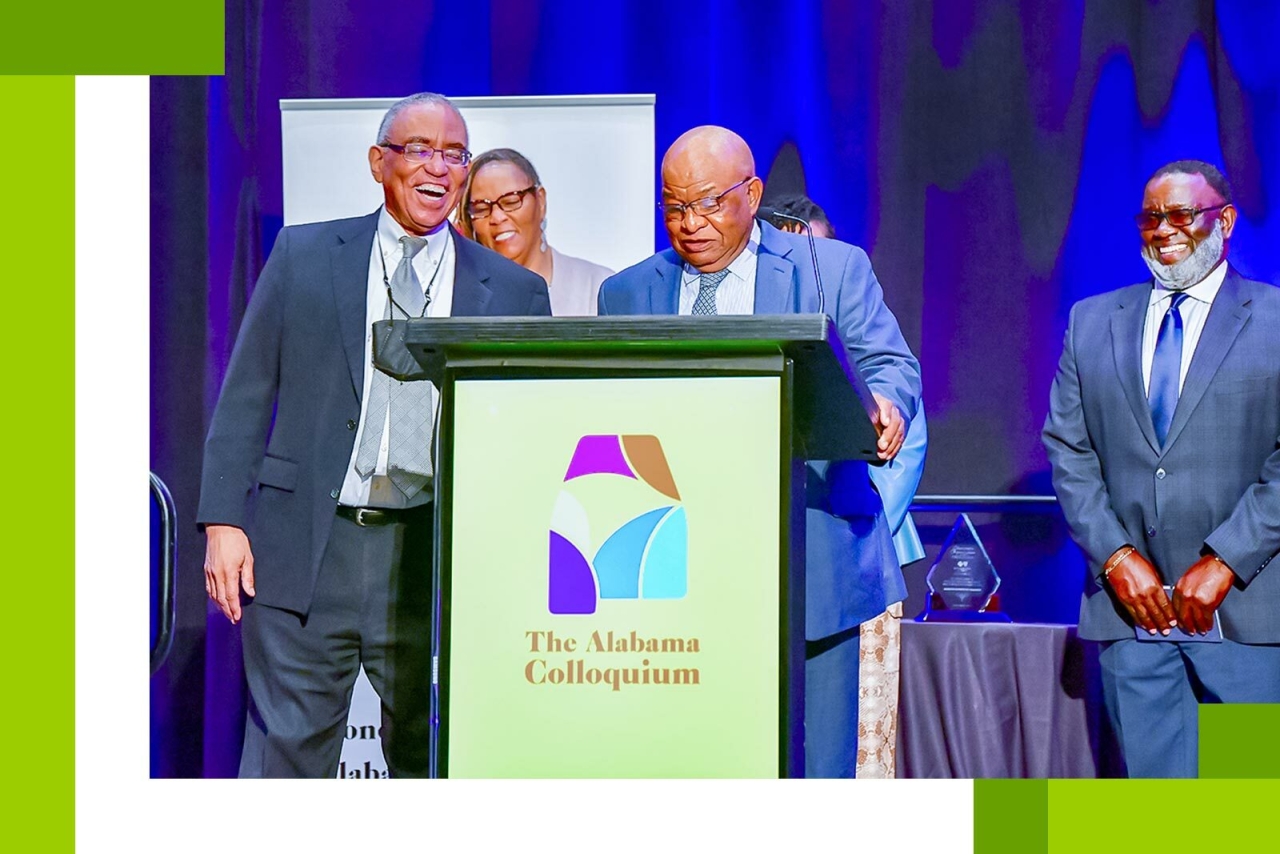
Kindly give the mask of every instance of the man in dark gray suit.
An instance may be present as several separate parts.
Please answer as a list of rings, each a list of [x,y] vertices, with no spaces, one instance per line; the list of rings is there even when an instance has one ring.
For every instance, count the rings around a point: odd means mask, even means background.
[[[435,396],[428,383],[397,383],[371,367],[371,323],[389,316],[550,315],[547,287],[541,277],[458,235],[446,222],[465,185],[470,157],[466,125],[455,107],[442,96],[424,92],[398,102],[388,110],[368,155],[372,177],[384,188],[384,206],[365,217],[290,227],[281,232],[251,296],[207,438],[198,521],[207,533],[206,591],[232,623],[243,619],[243,648],[251,701],[239,774],[252,777],[332,777],[336,774],[353,685],[362,664],[383,704],[383,743],[392,776],[423,776],[429,773],[432,533],[430,435]]]
[[[1280,702],[1280,573],[1265,570],[1280,545],[1280,289],[1241,277],[1225,260],[1237,216],[1228,184],[1216,168],[1200,161],[1177,161],[1159,169],[1147,183],[1138,225],[1152,280],[1081,301],[1073,308],[1043,434],[1063,512],[1090,565],[1080,616],[1080,636],[1101,642],[1104,700],[1130,777],[1191,777],[1197,774],[1198,702]]]

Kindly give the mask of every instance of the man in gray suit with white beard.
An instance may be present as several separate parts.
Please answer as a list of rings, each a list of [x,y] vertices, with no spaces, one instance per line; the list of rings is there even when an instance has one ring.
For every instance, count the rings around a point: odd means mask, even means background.
[[[1237,217],[1228,183],[1214,166],[1198,161],[1180,161],[1161,167],[1146,184],[1142,211],[1136,218],[1152,280],[1081,301],[1073,307],[1043,433],[1056,489],[1071,531],[1090,564],[1078,627],[1083,638],[1102,642],[1103,699],[1130,777],[1195,777],[1197,772],[1199,702],[1280,702],[1280,569],[1265,570],[1280,547],[1280,289],[1241,277],[1225,260]]]

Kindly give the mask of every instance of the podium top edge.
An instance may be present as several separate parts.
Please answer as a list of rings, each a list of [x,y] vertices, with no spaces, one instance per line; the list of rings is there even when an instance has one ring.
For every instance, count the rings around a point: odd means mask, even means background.
[[[828,315],[751,315],[698,317],[684,316],[662,316],[423,318],[406,321],[405,342],[411,345],[423,344],[477,346],[525,343],[635,344],[680,341],[691,343],[718,342],[751,342],[770,343],[831,341],[840,337]]]
[[[500,96],[451,97],[450,101],[460,109],[475,107],[540,107],[615,106],[652,106],[656,104],[656,94],[606,94],[594,95],[530,96],[526,97]],[[387,109],[401,98],[388,97],[384,98],[345,98],[279,99],[280,111]]]

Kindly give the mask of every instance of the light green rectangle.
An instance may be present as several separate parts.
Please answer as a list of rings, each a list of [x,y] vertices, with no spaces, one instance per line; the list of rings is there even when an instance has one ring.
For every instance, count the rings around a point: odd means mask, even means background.
[[[1276,846],[1274,819],[1275,804],[1280,802],[1280,780],[1057,780],[1049,781],[1049,854],[1129,854],[1155,846],[1174,847],[1190,845],[1200,850],[1219,852],[1248,852],[1274,850]]]
[[[448,774],[458,777],[772,777],[778,775],[779,649],[780,381],[779,377],[473,381],[456,385],[450,655],[448,666]],[[687,590],[670,598],[599,598],[594,614],[552,614],[549,608],[549,541],[552,528],[571,537],[588,560],[626,522],[665,507],[679,508],[687,524]],[[661,478],[629,456],[624,462],[639,475],[597,474],[565,480],[580,440],[587,435],[657,436],[677,496],[662,493]],[[662,541],[653,533],[636,565],[643,571],[662,571],[650,559]],[[669,684],[656,684],[664,670]]]
[[[2,625],[9,701],[4,703],[5,732],[30,734],[35,720],[41,737],[11,737],[7,749],[9,766],[18,774],[7,792],[5,846],[14,851],[68,852],[74,848],[75,767],[74,562],[75,403],[74,392],[74,157],[61,157],[55,169],[45,157],[35,169],[30,135],[13,129],[37,129],[44,140],[74,140],[75,89],[73,77],[0,77],[0,101],[5,105],[8,133],[0,134],[0,180],[5,202],[0,212],[9,239],[6,257],[6,300],[0,344],[0,358],[9,368],[3,381],[10,412],[41,413],[37,431],[29,420],[14,416],[0,422],[6,448],[23,459],[38,460],[38,483],[57,485],[57,497],[45,512],[31,513],[30,478],[18,477],[3,494],[3,536],[10,556],[6,595],[13,604]]]

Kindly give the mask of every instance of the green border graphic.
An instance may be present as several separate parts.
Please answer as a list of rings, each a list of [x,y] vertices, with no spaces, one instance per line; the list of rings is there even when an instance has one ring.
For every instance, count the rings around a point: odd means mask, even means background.
[[[1280,794],[1280,705],[1202,705],[1200,713],[1200,780],[975,780],[974,785],[974,854],[1077,854],[1083,850],[1095,854],[1128,854],[1148,847],[1192,847],[1216,851],[1262,851],[1276,847],[1270,816]]]
[[[1241,705],[1203,705],[1200,710],[1199,774],[1201,779],[1252,779],[1280,777],[1280,704]],[[1280,795],[1280,781],[1273,779],[1261,785]]]
[[[224,73],[224,3],[202,0],[179,3],[144,0],[110,3],[70,0],[55,5],[23,2],[9,3],[0,15],[0,75],[220,75]]]
[[[1046,850],[1042,846],[1047,832],[1048,780],[1023,780],[983,779],[974,781],[974,851],[983,854],[1032,854]]]
[[[224,3],[203,0],[179,4],[152,2],[92,3],[71,0],[54,6],[28,3],[9,4],[0,17],[0,101],[6,105],[8,133],[0,135],[0,187],[4,188],[3,218],[10,227],[6,304],[0,354],[13,369],[5,378],[8,399],[24,401],[24,409],[54,414],[35,435],[14,418],[4,421],[8,447],[25,447],[51,483],[74,484],[75,460],[74,307],[75,75],[222,75],[224,68]],[[74,524],[74,496],[63,494],[60,512],[27,512],[16,503],[25,493],[7,497],[5,539],[11,556],[7,599],[16,604],[5,617],[3,638],[9,663],[6,684],[23,686],[31,703],[5,703],[6,732],[28,732],[38,710],[40,737],[9,739],[10,764],[16,775],[7,795],[5,845],[12,850],[58,852],[75,849],[75,693],[74,538],[66,535]],[[35,319],[49,316],[51,308],[59,324],[53,333]],[[139,473],[137,497],[141,506],[144,477]],[[39,370],[23,370],[36,356]],[[31,228],[31,222],[47,223],[48,228]]]
[[[0,186],[5,187],[4,217],[26,248],[9,254],[8,307],[1,347],[10,365],[25,364],[27,353],[40,352],[44,377],[74,376],[73,336],[61,332],[55,347],[31,319],[47,311],[49,293],[64,295],[61,312],[72,313],[75,265],[67,241],[73,230],[74,170],[70,157],[58,159],[59,168],[31,168],[37,156],[48,167],[50,139],[67,145],[74,137],[74,74],[221,75],[224,71],[224,3],[203,0],[179,4],[157,2],[90,3],[71,0],[53,10],[41,4],[9,4],[0,27],[0,95],[11,113],[10,128],[40,128],[43,143],[18,133],[0,136]],[[1269,809],[1280,797],[1280,706],[1214,706],[1201,709],[1201,781],[979,780],[974,782],[974,849],[977,854],[1052,852],[1130,852],[1145,847],[1191,841],[1220,851],[1273,848]],[[36,543],[10,573],[11,600],[27,604],[9,611],[3,636],[10,650],[30,649],[32,638],[40,639],[39,656],[11,655],[9,684],[25,684],[41,698],[43,738],[11,740],[14,766],[22,769],[21,786],[11,787],[8,808],[23,820],[10,823],[5,839],[20,850],[65,851],[74,850],[74,613],[74,549],[66,516],[21,515],[9,506],[9,550]],[[19,371],[6,378],[11,397],[65,417],[42,430],[31,449],[54,478],[69,484],[74,478],[74,382],[36,384]],[[5,709],[10,732],[24,731],[26,707]],[[29,229],[32,213],[59,226],[54,229]],[[1108,808],[1118,797],[1137,804],[1133,812]],[[11,448],[19,441],[17,422],[7,421]],[[1203,816],[1213,824],[1181,826]]]
[[[0,187],[4,188],[3,218],[12,237],[6,253],[6,308],[0,340],[0,359],[10,367],[5,379],[6,399],[22,402],[26,411],[52,413],[39,431],[31,431],[27,421],[4,419],[5,446],[28,449],[23,455],[40,461],[37,476],[62,486],[74,482],[74,384],[66,379],[74,375],[73,317],[74,277],[73,231],[74,165],[70,156],[74,130],[74,79],[67,77],[0,77],[0,102],[5,105],[10,133],[0,134]],[[74,539],[70,537],[75,507],[69,496],[53,501],[57,511],[30,512],[27,489],[5,494],[4,539],[10,557],[5,596],[12,604],[4,619],[5,685],[22,687],[3,704],[6,733],[24,733],[37,721],[41,737],[12,737],[7,741],[8,762],[20,775],[6,793],[6,846],[15,850],[71,851],[74,843]],[[50,158],[49,142],[35,146],[27,130],[34,128],[64,154]],[[51,336],[39,317],[56,317],[57,328]],[[46,222],[49,228],[31,228],[31,222]]]

